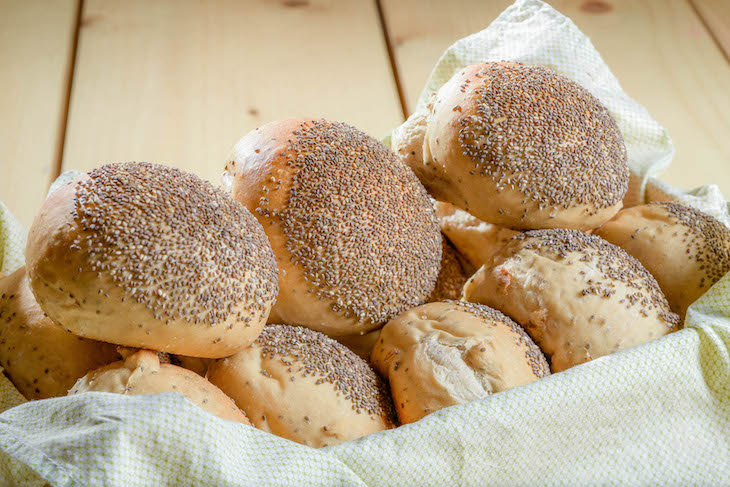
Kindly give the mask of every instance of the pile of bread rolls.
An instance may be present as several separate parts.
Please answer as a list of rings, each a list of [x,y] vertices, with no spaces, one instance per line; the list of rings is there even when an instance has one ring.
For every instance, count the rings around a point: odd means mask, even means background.
[[[457,73],[435,96],[427,113],[412,118],[393,135],[393,152],[373,138],[348,125],[320,119],[285,119],[255,129],[237,142],[225,167],[222,189],[176,169],[144,162],[103,165],[49,195],[29,232],[25,268],[0,279],[0,366],[29,400],[91,391],[130,394],[176,391],[209,412],[314,447],[332,445],[417,420],[444,407],[479,399],[677,331],[688,306],[730,269],[730,231],[712,217],[675,203],[658,203],[621,210],[629,179],[626,150],[620,131],[608,111],[587,90],[549,69],[507,62],[476,64]]]

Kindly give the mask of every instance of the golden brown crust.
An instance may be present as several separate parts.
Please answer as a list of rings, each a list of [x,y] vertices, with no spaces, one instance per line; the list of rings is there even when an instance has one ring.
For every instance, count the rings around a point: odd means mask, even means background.
[[[714,218],[690,207],[675,203],[664,202],[632,207],[621,211],[611,220],[595,231],[595,234],[620,247],[641,262],[656,279],[673,311],[684,317],[687,308],[730,270],[730,230]]]
[[[466,284],[463,295],[466,300],[486,304],[500,310],[522,325],[550,360],[552,372],[557,372],[587,361],[652,340],[676,330],[679,322],[678,316],[670,311],[668,304],[655,280],[638,261],[619,248],[598,237],[578,231],[553,229],[527,232],[517,236],[494,257],[490,265],[483,266]]]
[[[209,380],[231,396],[246,413],[256,427],[299,443],[315,447],[329,446],[361,437],[374,432],[394,427],[395,416],[387,387],[369,365],[344,346],[320,333],[306,328],[283,325],[267,325],[259,338],[248,348],[231,357],[218,360],[211,365],[208,372]]]
[[[450,301],[424,305],[408,311],[386,324],[372,352],[371,360],[376,369],[389,380],[396,409],[401,423],[410,423],[442,408],[486,397],[490,394],[533,382],[550,374],[544,355],[519,325],[501,313],[486,306],[470,303]]]
[[[178,392],[199,407],[221,418],[251,425],[246,416],[228,396],[208,381],[192,371],[173,365],[161,363],[155,351],[140,350],[119,361],[93,371],[79,380],[69,392],[70,395],[93,391],[114,393],[127,395],[154,394],[165,392]]]
[[[249,133],[236,144],[226,168],[232,183],[232,196],[250,209],[262,224],[270,240],[279,265],[281,293],[268,321],[302,325],[336,336],[363,333],[376,328],[402,310],[424,302],[434,288],[440,257],[440,235],[427,194],[414,175],[395,155],[374,139],[347,125],[323,120],[288,119],[270,123]]]
[[[459,72],[440,89],[428,122],[424,145],[423,181],[436,199],[448,201],[485,221],[517,229],[546,228],[593,229],[612,217],[621,207],[621,201],[627,189],[629,175],[622,135],[607,110],[589,92],[565,77],[545,68],[508,62],[474,64]]]
[[[12,274],[0,279],[0,363],[10,379],[23,396],[29,399],[42,399],[65,395],[78,379],[91,370],[114,361],[119,358],[113,345],[75,336],[54,323],[45,315],[35,300],[28,283],[24,267]]]
[[[244,208],[230,197],[195,176],[167,167],[142,163],[124,163],[103,166],[54,192],[45,202],[30,231],[27,249],[28,270],[32,288],[42,307],[55,322],[78,335],[128,346],[202,357],[228,356],[253,341],[266,321],[277,292],[277,274],[273,253],[259,224]]]

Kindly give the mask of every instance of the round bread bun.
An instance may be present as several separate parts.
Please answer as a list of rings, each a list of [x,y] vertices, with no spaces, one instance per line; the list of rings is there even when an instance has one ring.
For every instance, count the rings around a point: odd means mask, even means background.
[[[449,203],[436,201],[434,205],[437,217],[442,231],[460,254],[464,256],[476,270],[491,260],[492,256],[505,245],[519,232],[482,221],[465,211],[460,209]]]
[[[424,143],[424,165],[422,181],[436,199],[452,203],[484,221],[516,229],[557,228],[591,229],[597,227],[612,217],[622,206],[621,201],[628,188],[629,174],[626,151],[621,133],[610,114],[596,98],[578,84],[550,69],[511,62],[493,62],[469,66],[455,74],[439,91],[428,121]]]
[[[336,340],[345,346],[365,361],[369,361],[372,350],[380,334],[381,330],[379,329],[367,333],[363,335],[350,335],[336,338]]]
[[[233,401],[216,387],[196,373],[174,365],[161,363],[157,354],[148,350],[140,350],[124,359],[93,371],[81,378],[67,394],[71,395],[94,391],[130,395],[153,394],[165,392],[178,392],[199,407],[221,418],[250,425],[246,415],[235,405]]]
[[[383,328],[371,355],[371,362],[379,373],[388,378],[399,421],[404,424],[414,422],[442,408],[484,398],[490,394],[533,382],[550,374],[547,362],[543,354],[521,327],[500,312],[483,305],[461,302],[450,301],[428,304],[409,310],[391,321]]]
[[[306,326],[333,336],[360,334],[377,328],[402,311],[425,302],[434,289],[441,256],[440,233],[428,195],[411,170],[380,142],[349,125],[321,120],[288,119],[272,122],[249,133],[236,144],[225,169],[235,198],[249,208],[262,224],[271,242],[279,266],[281,291],[268,322]]]
[[[467,276],[463,268],[456,250],[446,238],[442,238],[442,255],[439,272],[437,278],[436,285],[427,302],[436,302],[450,299],[455,300],[460,298]]]
[[[676,330],[680,319],[673,313],[655,280],[639,262],[620,248],[596,236],[573,230],[554,229],[527,232],[514,238],[466,283],[463,299],[488,305],[505,313],[521,325],[548,357],[553,373],[611,353],[650,341]]]
[[[675,203],[663,202],[638,206],[623,210],[594,233],[620,247],[638,260],[655,278],[666,296],[672,310],[681,316],[685,315],[687,308],[730,270],[730,229],[714,218],[690,207]]]
[[[26,257],[31,286],[40,305],[53,321],[77,335],[136,348],[145,348],[185,355],[215,358],[230,355],[250,344],[264,325],[277,294],[277,270],[272,250],[260,225],[246,209],[226,194],[195,176],[169,167],[145,163],[121,163],[103,166],[61,188],[49,196],[30,229]]]
[[[0,280],[0,363],[8,376],[20,393],[29,400],[64,396],[77,380],[91,370],[119,359],[114,345],[78,337],[63,329],[46,316],[37,303],[31,291],[24,267]]]
[[[395,426],[395,418],[392,403],[387,387],[370,365],[338,342],[320,333],[307,328],[284,325],[268,325],[256,341],[248,348],[230,357],[213,362],[208,371],[208,379],[235,400],[237,405],[243,409],[257,428],[299,443],[315,447],[331,446]]]

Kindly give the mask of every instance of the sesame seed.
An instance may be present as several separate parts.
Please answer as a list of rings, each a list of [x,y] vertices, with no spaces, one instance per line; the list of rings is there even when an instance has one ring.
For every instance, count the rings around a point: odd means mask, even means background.
[[[267,325],[252,346],[260,346],[262,359],[275,361],[282,360],[292,363],[303,377],[311,375],[317,378],[317,382],[330,384],[337,390],[343,393],[345,398],[356,412],[383,417],[393,425],[397,424],[395,413],[388,386],[375,372],[370,365],[343,345],[323,334],[307,328],[284,325]],[[309,418],[305,416],[305,421],[310,422]],[[291,380],[296,376],[292,375]]]
[[[182,319],[190,323],[218,324],[233,318],[231,309],[253,316],[261,317],[275,299],[278,292],[278,276],[273,253],[261,226],[245,208],[231,197],[194,175],[161,165],[146,163],[120,163],[105,165],[92,171],[76,188],[75,209],[78,226],[87,229],[74,241],[74,245],[87,252],[91,270],[101,270],[99,277],[110,276],[116,285],[123,289],[125,296],[147,307],[156,319]],[[109,293],[100,287],[99,294],[109,298]],[[223,303],[235,303],[234,309]]]
[[[573,81],[550,69],[509,62],[483,63],[474,78],[479,86],[473,90],[477,108],[464,113],[458,118],[459,140],[463,153],[473,161],[479,174],[495,181],[498,187],[508,186],[525,194],[541,208],[567,209],[578,204],[589,205],[598,209],[614,206],[622,199],[628,188],[629,175],[626,150],[621,132],[608,111],[592,94]]]
[[[432,291],[436,282],[441,254],[440,230],[428,194],[410,169],[393,153],[376,139],[346,124],[319,120],[301,122],[288,139],[284,151],[276,156],[286,158],[292,175],[291,187],[284,189],[267,186],[267,197],[256,201],[255,212],[266,230],[274,221],[286,237],[285,245],[290,262],[302,269],[309,293],[330,303],[332,310],[372,327],[385,322],[405,310],[423,303]],[[273,214],[270,201],[283,199],[276,195],[277,191],[287,191],[286,205]]]

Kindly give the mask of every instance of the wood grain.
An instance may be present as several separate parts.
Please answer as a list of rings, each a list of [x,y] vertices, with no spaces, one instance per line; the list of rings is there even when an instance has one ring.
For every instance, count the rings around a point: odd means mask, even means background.
[[[674,163],[661,178],[671,184],[687,189],[709,183],[718,184],[727,198],[730,194],[730,65],[693,9],[685,0],[658,1],[608,0],[557,0],[550,3],[571,18],[589,36],[628,94],[646,107],[654,117],[668,129],[678,147]],[[484,28],[511,2],[506,0],[459,0],[450,2],[409,0],[384,0],[384,14],[391,35],[397,64],[409,106],[413,107],[430,71],[443,50],[460,38]]]
[[[403,119],[374,2],[325,0],[246,1],[144,0],[86,0],[84,10],[63,167],[87,170],[109,161],[144,160],[165,163],[193,172],[217,184],[228,154],[234,143],[246,132],[269,121],[290,116],[321,116],[350,123],[379,138]]]
[[[730,1],[726,0],[691,0],[696,10],[710,31],[725,54],[730,62]]]
[[[50,0],[44,1],[0,0],[0,113],[0,198],[27,228],[46,195],[50,180],[56,175],[54,170],[63,134],[68,83],[72,68],[71,64],[78,0]]]

